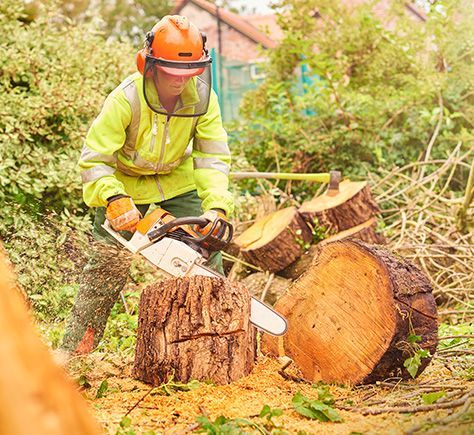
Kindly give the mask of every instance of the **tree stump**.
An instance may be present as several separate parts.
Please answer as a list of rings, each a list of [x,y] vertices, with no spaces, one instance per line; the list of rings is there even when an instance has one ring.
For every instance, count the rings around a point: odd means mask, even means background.
[[[305,245],[310,243],[312,239],[312,232],[309,226],[305,222],[298,212],[295,207],[289,207],[266,216],[256,222],[233,241],[240,247],[244,259],[266,271],[275,272],[282,270],[302,255],[305,250]]]
[[[355,238],[371,244],[385,244],[385,238],[382,234],[375,232],[376,223],[376,219],[372,218],[360,225],[341,232],[321,241],[316,245],[312,245],[302,256],[279,273],[283,277],[287,279],[295,280],[310,268],[316,253],[322,245],[339,240],[350,238]]]
[[[298,210],[303,217],[310,225],[315,226],[324,227],[331,235],[357,226],[367,221],[380,211],[378,206],[372,196],[367,182],[354,182],[346,180],[340,183],[339,193],[335,195],[324,194],[304,203]]]
[[[427,278],[417,267],[379,247],[371,246],[357,240],[351,239],[321,246],[310,269],[297,280],[274,307],[288,320],[289,330],[285,336],[277,338],[265,335],[262,341],[263,351],[276,356],[286,355],[293,359],[305,379],[310,381],[339,382],[354,384],[369,383],[395,376],[410,378],[403,362],[421,348],[434,354],[437,344],[437,312],[431,286]],[[418,374],[425,368],[432,357],[422,358]],[[415,335],[420,336],[422,341],[410,343]]]
[[[0,382],[0,434],[25,435],[29,434],[42,435],[60,434],[83,435],[94,435],[102,433],[100,426],[94,419],[84,400],[78,392],[77,387],[67,377],[64,371],[54,363],[52,356],[34,325],[34,321],[28,311],[22,295],[17,286],[6,255],[0,243],[0,351],[1,359]]]
[[[139,306],[139,320],[135,360],[133,374],[138,379],[155,386],[167,381],[170,376],[182,382],[187,382],[192,379],[211,381],[217,384],[227,384],[249,374],[253,369],[256,353],[256,330],[250,325],[250,295],[243,285],[220,278],[196,276],[165,280],[148,286],[142,293]]]

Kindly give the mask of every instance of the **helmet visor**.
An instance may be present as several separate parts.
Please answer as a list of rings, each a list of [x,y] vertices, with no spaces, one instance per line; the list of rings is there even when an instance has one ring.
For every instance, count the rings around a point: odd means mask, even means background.
[[[148,105],[154,112],[168,116],[191,117],[201,116],[207,112],[212,85],[211,78],[211,58],[207,57],[201,60],[188,62],[176,61],[170,61],[147,56],[145,64],[143,86],[144,96]]]

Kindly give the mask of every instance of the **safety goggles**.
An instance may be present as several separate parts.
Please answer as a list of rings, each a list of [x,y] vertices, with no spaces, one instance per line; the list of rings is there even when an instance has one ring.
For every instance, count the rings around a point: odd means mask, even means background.
[[[200,116],[207,113],[212,85],[211,64],[212,60],[209,56],[197,61],[171,61],[153,57],[148,55],[145,62],[143,88],[145,99],[150,109],[157,113],[169,116],[190,117]]]

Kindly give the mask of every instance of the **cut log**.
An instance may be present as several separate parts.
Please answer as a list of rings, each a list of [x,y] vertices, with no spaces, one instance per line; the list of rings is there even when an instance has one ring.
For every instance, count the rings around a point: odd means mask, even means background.
[[[58,434],[89,435],[101,433],[100,426],[94,419],[85,402],[62,369],[55,364],[47,347],[43,342],[35,328],[21,294],[18,290],[5,253],[0,245],[0,351],[1,359],[0,382],[0,434],[26,435],[30,434],[45,435]]]
[[[326,194],[313,198],[312,200],[304,203],[298,210],[305,220],[311,225],[325,228],[332,235],[359,225],[367,221],[374,216],[380,211],[378,206],[372,196],[367,182],[354,182],[346,180],[340,183],[339,193],[333,196]]]
[[[265,303],[272,305],[285,293],[290,284],[289,280],[276,275],[262,272],[258,272],[249,275],[240,281],[243,284],[247,287],[251,295],[259,299],[263,299]]]
[[[283,269],[301,256],[312,239],[312,232],[309,226],[305,222],[294,206],[278,211],[262,218],[255,223],[238,237],[233,241],[240,247],[242,255],[248,262],[257,266],[266,271],[277,272]]]
[[[249,374],[253,368],[256,355],[255,329],[250,325],[250,296],[248,290],[241,284],[218,278],[198,276],[165,280],[148,286],[142,293],[139,305],[139,320],[135,360],[133,373],[136,378],[152,385],[156,386],[168,380],[171,375],[178,381],[187,382],[192,379],[203,381],[211,381],[217,384],[227,384]]]
[[[300,258],[279,273],[282,277],[293,280],[296,279],[310,268],[314,256],[321,245],[340,240],[350,238],[356,238],[371,244],[385,244],[385,237],[381,234],[376,232],[376,219],[372,218],[362,224],[336,234],[328,238],[323,240],[316,245],[311,246],[308,251],[303,254]]]
[[[371,246],[357,240],[351,239],[321,246],[310,269],[297,280],[277,303],[274,308],[287,318],[289,329],[285,336],[277,338],[265,335],[262,340],[262,349],[267,353],[277,356],[286,355],[293,359],[305,379],[309,381],[340,382],[352,384],[369,383],[395,376],[411,377],[404,367],[404,361],[412,356],[419,347],[434,354],[437,344],[437,314],[431,286],[427,278],[417,267],[379,247]],[[418,373],[422,372],[431,358],[422,358]],[[408,337],[421,336],[421,342],[410,343]]]

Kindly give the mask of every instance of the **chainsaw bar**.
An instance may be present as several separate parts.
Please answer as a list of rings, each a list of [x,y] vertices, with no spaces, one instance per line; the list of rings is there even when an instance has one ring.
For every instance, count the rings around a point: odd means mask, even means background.
[[[122,245],[133,253],[138,253],[144,257],[153,265],[170,276],[177,277],[193,276],[198,275],[214,277],[225,278],[224,276],[202,264],[205,261],[201,254],[183,242],[170,237],[163,237],[152,244],[147,236],[136,231],[129,242],[117,232],[112,229],[107,221],[101,226]],[[251,298],[250,317],[250,322],[257,328],[271,335],[278,336],[284,335],[287,330],[287,321],[278,313],[273,309],[261,301],[252,296]]]

